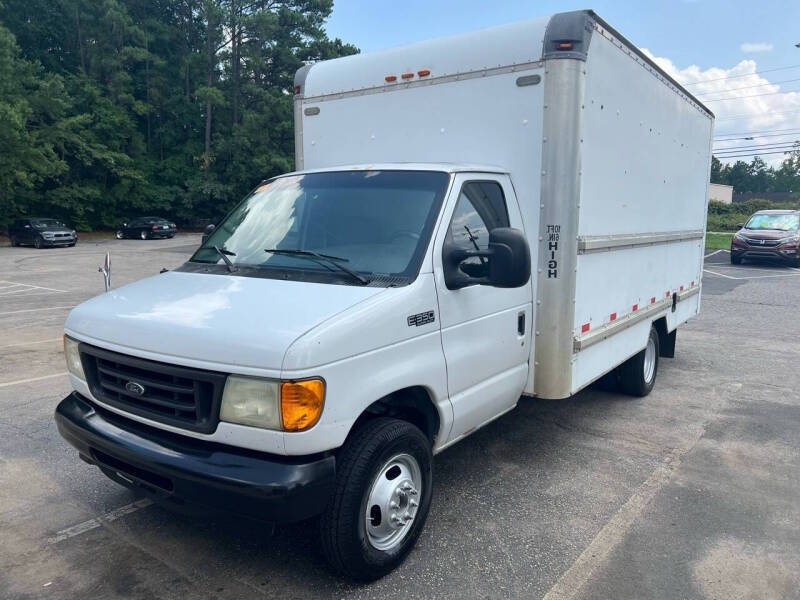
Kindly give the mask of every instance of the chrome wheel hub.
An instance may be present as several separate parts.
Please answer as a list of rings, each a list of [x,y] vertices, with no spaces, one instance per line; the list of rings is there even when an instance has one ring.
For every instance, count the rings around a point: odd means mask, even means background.
[[[372,484],[367,501],[365,515],[365,526],[369,543],[378,550],[389,550],[399,545],[411,529],[417,514],[422,488],[422,479],[421,470],[416,459],[408,454],[401,454],[391,458],[381,468]]]
[[[645,351],[644,363],[643,367],[644,373],[644,381],[648,384],[652,381],[655,373],[656,358],[656,352],[655,343],[652,338],[648,338],[648,342]]]

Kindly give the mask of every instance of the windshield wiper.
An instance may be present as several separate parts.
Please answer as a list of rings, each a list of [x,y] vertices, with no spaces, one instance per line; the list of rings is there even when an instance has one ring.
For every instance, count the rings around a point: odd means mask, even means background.
[[[324,265],[331,265],[355,279],[364,285],[370,284],[369,280],[351,269],[341,264],[341,262],[348,262],[348,259],[306,250],[292,249],[276,249],[266,249],[264,251],[272,254],[304,257]]]
[[[229,272],[236,272],[238,269],[227,256],[236,256],[236,253],[228,250],[215,245],[214,244],[213,248],[220,256],[228,268]]]

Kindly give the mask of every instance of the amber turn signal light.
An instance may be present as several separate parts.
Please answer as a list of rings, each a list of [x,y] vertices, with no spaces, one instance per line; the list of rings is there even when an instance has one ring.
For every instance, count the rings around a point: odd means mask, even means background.
[[[283,430],[288,431],[303,431],[312,427],[317,423],[323,410],[325,391],[325,382],[321,379],[308,379],[299,381],[285,382],[281,383],[281,411]]]

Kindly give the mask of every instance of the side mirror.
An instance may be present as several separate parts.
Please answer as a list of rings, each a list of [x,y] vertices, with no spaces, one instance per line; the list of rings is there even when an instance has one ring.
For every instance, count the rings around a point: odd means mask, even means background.
[[[216,229],[216,225],[214,224],[210,224],[205,227],[204,232],[202,238],[201,245],[204,245],[210,236]]]
[[[737,226],[737,228],[741,229],[744,228],[745,224],[743,223],[738,223]]]
[[[515,288],[523,286],[530,279],[531,271],[530,249],[527,240],[521,231],[511,228],[497,228],[490,231],[488,250],[468,250],[451,243],[446,243],[443,248],[443,268],[447,288],[453,290],[473,285],[486,285],[502,288]],[[474,257],[485,259],[488,263],[488,275],[484,277],[475,277],[465,273],[460,267],[464,261]]]

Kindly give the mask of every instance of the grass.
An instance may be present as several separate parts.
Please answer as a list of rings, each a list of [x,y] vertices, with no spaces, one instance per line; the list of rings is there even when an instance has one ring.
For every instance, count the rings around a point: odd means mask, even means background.
[[[709,249],[729,249],[731,244],[732,234],[722,233],[707,233],[705,246]]]

